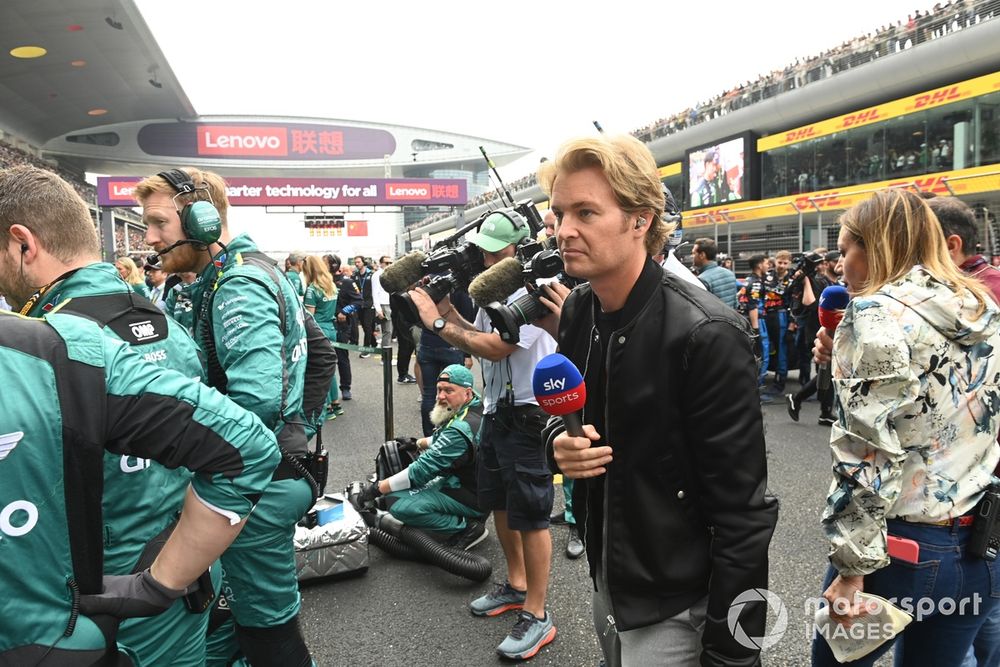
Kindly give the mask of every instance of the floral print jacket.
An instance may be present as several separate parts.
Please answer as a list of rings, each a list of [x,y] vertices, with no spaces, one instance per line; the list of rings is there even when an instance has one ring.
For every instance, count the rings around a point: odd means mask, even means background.
[[[982,316],[975,318],[976,301],[968,291],[961,298],[918,265],[903,278],[849,304],[834,337],[833,377],[840,417],[830,433],[834,475],[822,520],[833,566],[844,576],[866,575],[889,564],[886,548],[886,519],[897,518],[912,522],[927,523],[958,517],[972,510],[989,484],[1000,455],[996,437],[1000,428],[1000,312],[991,300]]]

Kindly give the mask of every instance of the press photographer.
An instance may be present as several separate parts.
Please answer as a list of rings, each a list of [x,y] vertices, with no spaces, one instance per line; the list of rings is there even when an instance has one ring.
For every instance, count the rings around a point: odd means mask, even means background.
[[[555,341],[548,332],[557,326],[559,305],[569,290],[559,284],[543,287],[551,313],[533,324],[520,326],[517,345],[504,340],[494,331],[484,310],[480,309],[473,324],[456,312],[447,296],[436,303],[422,287],[408,293],[424,325],[455,346],[480,358],[485,384],[483,391],[484,415],[477,466],[479,508],[494,512],[494,520],[507,563],[508,580],[469,605],[476,616],[494,616],[512,609],[522,609],[510,634],[497,648],[498,653],[511,659],[524,659],[555,638],[556,631],[545,605],[551,554],[551,538],[548,529],[553,497],[552,479],[546,461],[540,432],[547,419],[535,401],[531,380],[536,363],[555,350]],[[540,222],[528,219],[513,209],[490,212],[469,240],[482,251],[483,263],[487,268],[515,255],[517,246],[540,231]],[[523,286],[509,298],[516,300],[528,292]]]
[[[796,347],[798,352],[800,389],[797,393],[786,395],[788,415],[797,422],[802,403],[818,391],[816,380],[812,375],[811,345],[819,330],[818,300],[824,289],[837,282],[834,270],[840,252],[827,253],[825,248],[817,248],[812,252],[803,255],[795,266],[789,290],[790,308],[797,325]],[[828,426],[833,423],[832,406],[832,394],[824,392],[820,395],[821,411],[818,424]]]

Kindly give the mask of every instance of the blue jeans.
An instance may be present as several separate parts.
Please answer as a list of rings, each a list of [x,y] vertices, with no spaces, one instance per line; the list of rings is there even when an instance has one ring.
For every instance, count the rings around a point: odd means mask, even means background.
[[[998,604],[988,616],[979,631],[963,662],[961,667],[989,667],[1000,664],[1000,604]]]
[[[789,323],[789,314],[787,310],[780,310],[767,313],[765,317],[766,326],[762,333],[767,333],[770,340],[770,348],[774,350],[776,355],[776,383],[783,384],[787,375],[788,365],[786,342],[785,338]],[[765,377],[769,362],[769,358],[765,356],[763,365]]]
[[[421,412],[423,435],[430,436],[434,427],[430,420],[430,413],[436,401],[436,386],[438,376],[445,367],[452,364],[463,364],[464,354],[458,349],[451,347],[431,347],[420,345],[417,351],[417,360],[421,369],[422,379],[422,389]]]
[[[864,578],[864,591],[892,600],[915,618],[899,636],[865,657],[847,664],[868,667],[895,645],[895,667],[960,667],[981,626],[997,607],[1000,596],[1000,564],[986,561],[965,552],[972,527],[936,526],[888,520],[888,534],[915,540],[920,546],[919,563],[911,564],[898,560]],[[815,635],[812,646],[812,666],[817,667],[833,667],[840,664],[836,662],[825,639]],[[831,567],[824,583],[824,591],[838,573]]]
[[[761,359],[759,371],[759,385],[764,386],[769,364],[769,359],[770,345],[767,327],[762,318],[759,322],[758,336],[760,347]]]

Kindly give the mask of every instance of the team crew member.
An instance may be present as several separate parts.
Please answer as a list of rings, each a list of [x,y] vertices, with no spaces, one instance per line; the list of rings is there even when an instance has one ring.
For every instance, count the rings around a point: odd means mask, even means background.
[[[223,556],[223,590],[234,618],[239,646],[252,665],[298,666],[312,663],[298,626],[299,596],[293,545],[294,526],[314,501],[311,486],[294,464],[294,458],[305,454],[308,448],[302,411],[306,337],[301,303],[291,284],[260,253],[247,235],[230,238],[227,223],[228,202],[223,179],[214,173],[192,169],[166,171],[141,181],[134,190],[147,224],[146,242],[158,252],[165,271],[195,271],[200,274],[191,295],[195,321],[193,336],[205,354],[209,379],[238,404],[256,414],[276,434],[284,459],[242,534]]]
[[[355,273],[354,280],[358,287],[358,291],[361,296],[361,302],[358,313],[360,322],[364,335],[363,343],[365,347],[375,347],[376,343],[374,335],[374,328],[376,315],[374,297],[373,299],[372,273],[363,256],[359,255],[354,258]],[[371,354],[366,352],[359,354],[360,358],[368,358]]]
[[[494,511],[494,520],[507,563],[508,580],[470,604],[473,615],[491,616],[513,609],[522,609],[510,634],[497,648],[498,654],[513,659],[528,659],[555,637],[556,630],[545,604],[551,555],[551,538],[548,528],[553,499],[552,479],[546,463],[541,431],[547,419],[533,396],[531,380],[536,363],[555,350],[555,340],[542,326],[553,326],[554,315],[519,329],[519,344],[505,343],[493,329],[485,312],[479,308],[474,325],[461,316],[446,297],[436,306],[421,288],[410,292],[425,327],[450,344],[480,358],[484,376],[484,417],[480,440],[480,457],[477,465],[479,507]],[[515,255],[515,245],[531,234],[527,224],[517,213],[494,212],[469,239],[483,251],[485,267]],[[509,303],[526,293],[524,287],[507,298]]]
[[[418,439],[415,444],[421,451],[417,459],[404,470],[389,478],[375,482],[365,491],[362,501],[387,494],[387,506],[390,513],[405,524],[434,531],[449,539],[447,544],[466,550],[486,539],[488,533],[482,521],[484,515],[477,507],[475,475],[475,453],[481,416],[481,402],[475,393],[472,373],[464,365],[454,364],[445,368],[437,379],[437,401],[431,417],[436,426],[432,436]]]
[[[361,302],[361,295],[349,269],[341,266],[340,258],[336,255],[326,255],[326,259],[337,291],[336,318],[337,341],[357,345],[358,341],[358,312]],[[338,359],[339,387],[343,400],[352,400],[352,372],[349,352],[341,348],[335,348]]]
[[[31,167],[20,167],[0,172],[0,231],[22,250],[18,255],[0,254],[0,275],[9,276],[7,288],[16,303],[23,305],[22,314],[39,317],[57,307],[98,320],[110,337],[130,343],[142,358],[195,379],[202,379],[202,369],[196,346],[184,328],[158,311],[150,301],[135,295],[110,264],[100,262],[99,241],[87,207],[74,188],[54,173]],[[176,520],[191,474],[185,470],[170,470],[154,462],[107,453],[104,463],[104,571],[109,574],[129,574],[140,560],[148,542]],[[143,664],[159,664],[169,657],[172,665],[199,665],[204,661],[207,614],[191,614],[179,600],[167,613],[152,619],[136,619],[122,624],[118,640],[138,656]]]
[[[583,371],[588,393],[582,416],[585,438],[565,434],[561,419],[554,418],[548,431],[556,463],[565,475],[575,479],[573,510],[582,526],[595,587],[593,606],[597,633],[608,664],[726,667],[759,664],[758,651],[737,643],[727,624],[735,599],[746,590],[767,587],[767,549],[776,521],[776,504],[766,498],[766,462],[761,413],[756,400],[756,365],[747,323],[717,298],[661,269],[652,259],[671,228],[663,222],[664,198],[654,158],[643,144],[631,136],[602,136],[571,141],[539,169],[539,180],[557,217],[557,237],[567,273],[590,282],[574,290],[562,304],[558,330],[559,349]],[[763,635],[764,606],[752,603],[745,605],[738,621],[750,637]]]
[[[304,259],[300,253],[292,253],[285,259],[285,273],[295,292],[300,298],[304,296],[304,285],[302,280],[302,276]]]
[[[767,273],[764,283],[764,310],[766,327],[762,331],[762,335],[766,333],[770,340],[770,350],[776,357],[775,378],[773,387],[775,393],[782,394],[784,391],[788,367],[788,347],[785,334],[796,329],[795,321],[789,318],[787,294],[792,278],[789,269],[791,262],[791,252],[782,249],[775,254],[775,269]],[[765,355],[762,364],[762,376],[766,377],[770,359]]]
[[[48,322],[0,313],[0,377],[5,395],[0,417],[0,575],[5,590],[0,600],[0,665],[91,665],[97,663],[108,646],[114,652],[114,617],[156,614],[174,605],[235,537],[271,477],[280,457],[273,436],[257,418],[201,383],[147,362],[84,318],[58,313],[47,315]],[[101,475],[105,450],[116,455],[154,459],[171,468],[185,466],[195,472],[179,524],[152,565],[138,574],[102,577]],[[0,237],[0,255],[20,257],[22,244],[9,234]],[[0,279],[5,289],[10,277],[5,271]],[[33,240],[25,254],[37,254]]]
[[[311,313],[320,329],[331,342],[336,341],[335,315],[337,298],[337,291],[325,262],[317,256],[306,256],[303,265],[303,272],[307,285],[303,303],[307,312]],[[326,399],[327,411],[327,418],[334,419],[344,413],[335,376]]]

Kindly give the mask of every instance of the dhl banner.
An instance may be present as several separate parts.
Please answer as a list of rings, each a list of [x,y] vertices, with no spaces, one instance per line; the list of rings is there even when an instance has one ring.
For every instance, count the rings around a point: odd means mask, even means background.
[[[757,143],[758,153],[816,138],[853,128],[860,127],[919,111],[973,98],[982,95],[1000,90],[1000,71],[990,74],[909,97],[889,102],[787,131],[778,133],[759,139]]]
[[[994,164],[973,168],[884,181],[810,193],[703,209],[689,215],[685,212],[683,223],[685,229],[706,225],[742,222],[772,218],[794,216],[800,211],[807,214],[816,212],[813,202],[822,212],[844,210],[864,200],[874,191],[882,188],[911,186],[925,192],[932,192],[941,196],[949,196],[949,184],[957,197],[1000,190],[1000,168]]]

